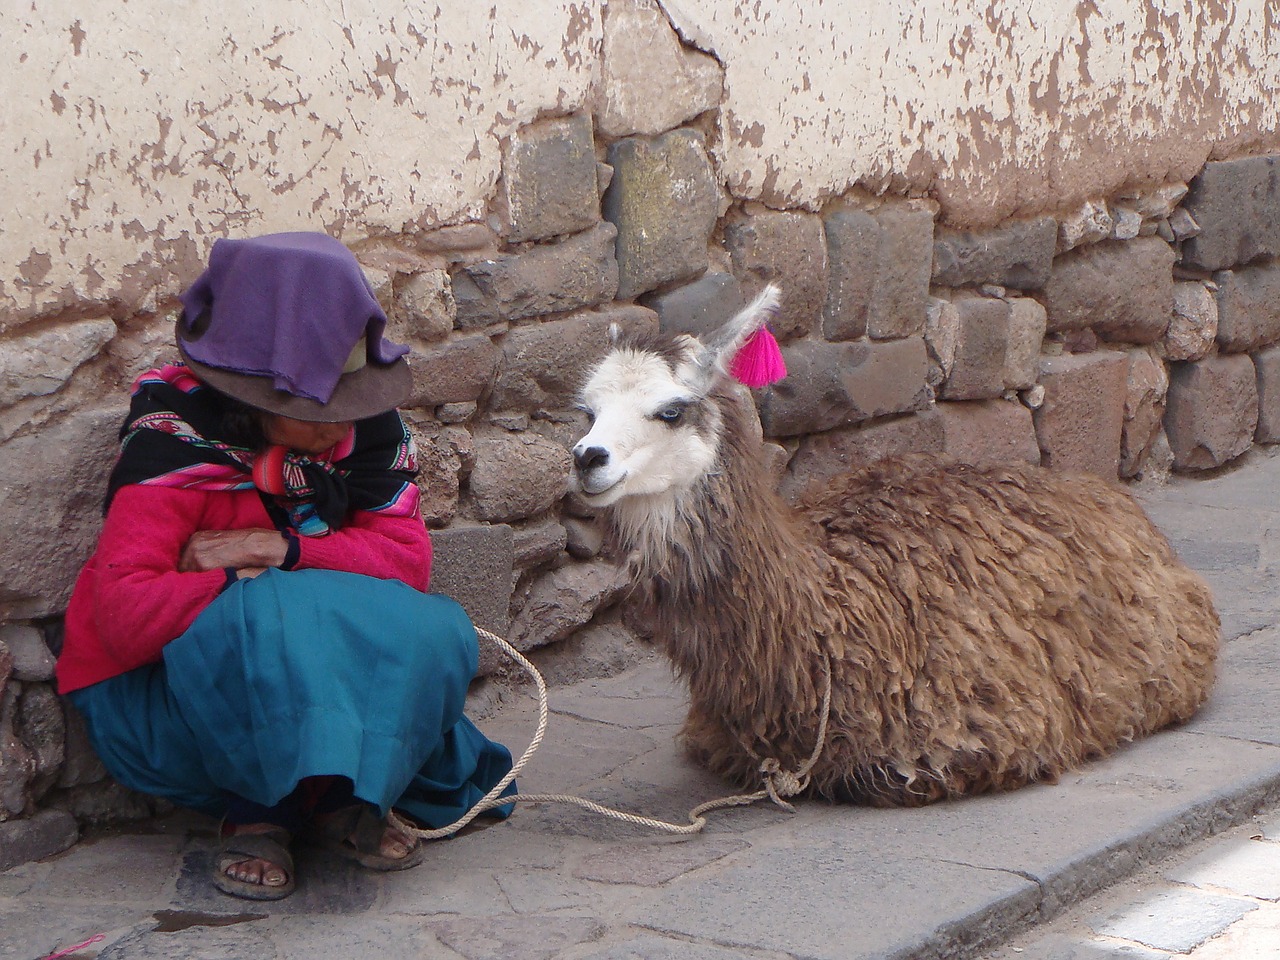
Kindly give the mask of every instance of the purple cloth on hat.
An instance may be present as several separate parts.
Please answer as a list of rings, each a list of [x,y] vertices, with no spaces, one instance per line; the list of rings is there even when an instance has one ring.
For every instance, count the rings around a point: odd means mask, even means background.
[[[219,239],[212,245],[208,268],[182,296],[187,332],[206,309],[212,312],[208,328],[198,339],[182,339],[187,353],[197,362],[240,373],[270,376],[276,388],[326,404],[358,339],[367,335],[367,362],[389,364],[409,352],[409,348],[382,339],[387,320],[364,274],[351,252],[339,241],[321,233],[294,232],[243,239]]]

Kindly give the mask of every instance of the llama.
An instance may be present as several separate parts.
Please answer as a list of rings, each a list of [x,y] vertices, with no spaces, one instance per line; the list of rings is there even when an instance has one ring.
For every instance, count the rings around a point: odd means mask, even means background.
[[[745,340],[765,323],[779,302],[771,286],[703,344],[689,336],[654,335],[615,345],[591,374],[580,395],[591,429],[575,446],[571,489],[608,516],[611,534],[628,557],[655,636],[689,689],[690,706],[681,736],[692,759],[742,786],[757,782],[764,757],[794,771],[813,753],[828,675],[830,688],[827,740],[808,780],[807,794],[877,805],[913,805],[1049,780],[1132,739],[1191,718],[1212,685],[1220,625],[1207,585],[1182,563],[1136,502],[1116,484],[1092,476],[1057,474],[1029,465],[982,468],[916,455],[881,461],[840,478],[792,511],[775,492],[762,463],[758,425],[748,395],[725,372]]]

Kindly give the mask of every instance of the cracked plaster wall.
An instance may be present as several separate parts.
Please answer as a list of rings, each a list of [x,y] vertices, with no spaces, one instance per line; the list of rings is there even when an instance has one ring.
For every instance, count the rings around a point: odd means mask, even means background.
[[[717,55],[726,66],[719,158],[731,192],[776,206],[812,206],[851,187],[928,194],[941,202],[941,218],[959,226],[988,226],[1013,216],[1064,210],[1124,187],[1189,179],[1205,160],[1273,149],[1280,143],[1280,107],[1272,93],[1280,86],[1280,13],[1270,0],[978,0],[811,0],[773,4],[761,0],[664,0],[663,6],[686,41]]]
[[[491,5],[459,0],[389,6],[366,0],[258,3],[89,4],[54,0],[0,13],[0,44],[12,92],[0,106],[0,124],[5,130],[3,197],[6,227],[0,236],[0,330],[24,316],[85,300],[123,300],[126,307],[146,307],[152,292],[192,278],[213,239],[221,234],[323,228],[347,240],[482,217],[499,174],[502,137],[542,112],[568,112],[583,103],[596,62],[601,32],[599,3],[537,2]]]
[[[499,177],[502,139],[523,122],[584,107],[601,72],[603,0],[545,0],[489,5],[460,0],[387,6],[363,0],[203,5],[85,4],[53,0],[0,13],[0,46],[9,69],[0,122],[7,134],[0,188],[0,332],[33,317],[88,303],[144,311],[193,277],[217,235],[289,229],[325,229],[349,241],[483,218]],[[688,43],[715,54],[726,68],[716,156],[731,193],[778,206],[812,207],[851,188],[934,196],[943,220],[957,225],[986,226],[1013,216],[1064,209],[1125,186],[1189,178],[1205,159],[1280,147],[1278,105],[1268,94],[1280,86],[1280,33],[1267,0],[1031,0],[1025,3],[889,0],[874,5],[846,0],[667,0],[662,5]]]

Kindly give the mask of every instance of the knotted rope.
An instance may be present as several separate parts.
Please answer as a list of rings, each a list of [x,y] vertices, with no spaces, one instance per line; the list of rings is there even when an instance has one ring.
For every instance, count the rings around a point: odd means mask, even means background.
[[[503,638],[477,627],[478,635],[496,643],[505,653],[522,666],[535,682],[538,696],[538,721],[534,736],[521,757],[501,780],[465,814],[453,823],[434,829],[420,829],[392,811],[388,818],[389,823],[406,834],[425,840],[447,837],[461,830],[483,812],[511,803],[567,803],[613,819],[678,835],[689,835],[701,832],[707,822],[705,814],[715,810],[735,806],[745,806],[766,798],[789,812],[794,812],[794,807],[786,798],[800,794],[810,783],[810,773],[825,747],[831,696],[831,669],[829,657],[824,654],[824,691],[818,732],[812,753],[796,772],[783,771],[777,758],[767,758],[760,762],[759,770],[765,786],[754,793],[736,795],[708,801],[692,809],[684,825],[616,810],[577,796],[557,794],[518,794],[505,798],[501,796],[528,762],[544,738],[549,713],[545,681],[535,666]]]

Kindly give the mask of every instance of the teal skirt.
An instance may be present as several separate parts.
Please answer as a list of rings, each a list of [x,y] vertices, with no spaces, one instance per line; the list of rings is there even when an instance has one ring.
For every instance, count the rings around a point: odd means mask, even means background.
[[[460,606],[444,596],[423,594],[402,583],[337,571],[270,571],[232,585],[213,602],[184,634],[164,647],[163,660],[71,693],[68,697],[84,716],[91,742],[110,774],[124,786],[220,817],[231,793],[267,807],[277,805],[306,777],[339,776],[350,779],[356,797],[378,806],[384,814],[393,806],[432,827],[453,823],[512,768],[508,749],[486,738],[463,713],[466,691],[478,664],[477,634]]]

